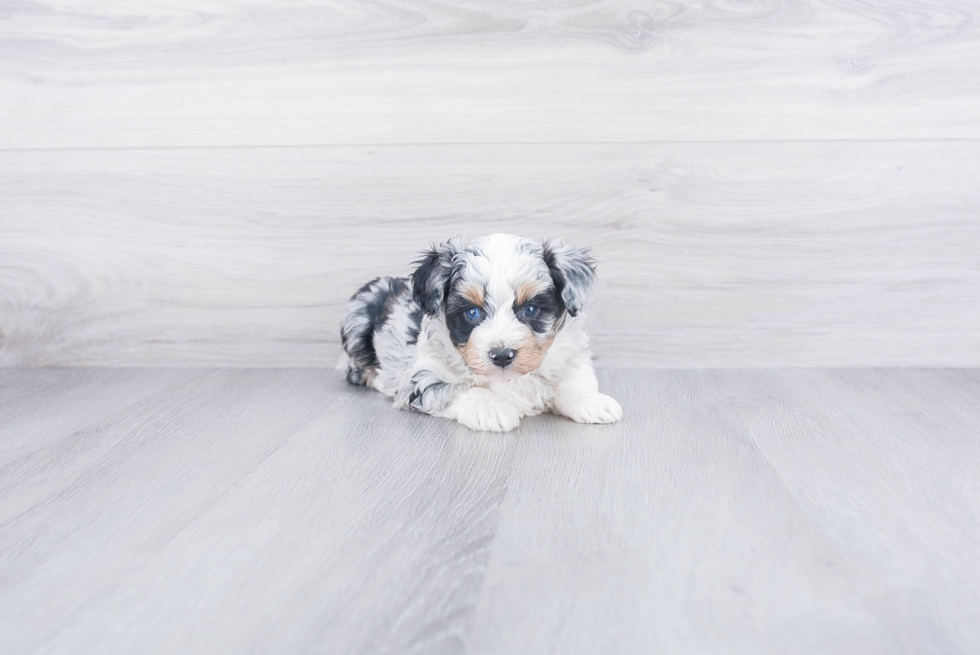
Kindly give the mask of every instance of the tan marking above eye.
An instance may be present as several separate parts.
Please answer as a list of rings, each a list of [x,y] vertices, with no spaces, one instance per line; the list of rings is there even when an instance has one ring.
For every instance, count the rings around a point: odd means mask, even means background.
[[[544,289],[546,285],[540,281],[529,281],[518,284],[515,290],[515,300],[517,305],[521,306],[533,298]]]
[[[460,289],[460,295],[474,305],[478,307],[483,307],[484,301],[484,288],[473,285],[469,285]]]

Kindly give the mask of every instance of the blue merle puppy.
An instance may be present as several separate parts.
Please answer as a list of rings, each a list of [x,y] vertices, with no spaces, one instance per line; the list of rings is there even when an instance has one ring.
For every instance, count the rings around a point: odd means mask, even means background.
[[[426,252],[410,278],[379,277],[355,293],[340,328],[345,355],[341,363],[350,383],[371,387],[394,399],[395,408],[407,408],[455,420],[473,430],[506,432],[519,426],[522,417],[550,411],[583,423],[611,423],[620,420],[623,411],[616,400],[599,392],[581,312],[591,297],[595,275],[594,264],[586,251],[551,240],[542,244],[512,235],[494,234],[464,244],[458,236]]]

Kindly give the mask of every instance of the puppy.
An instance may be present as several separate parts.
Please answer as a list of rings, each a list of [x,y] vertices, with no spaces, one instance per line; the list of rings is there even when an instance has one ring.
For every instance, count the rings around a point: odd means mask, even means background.
[[[473,430],[506,432],[519,426],[522,417],[550,411],[583,423],[611,423],[620,420],[623,411],[616,400],[599,392],[581,312],[591,296],[595,275],[594,264],[586,251],[553,240],[540,244],[513,235],[495,234],[464,244],[458,236],[425,253],[410,278],[381,277],[369,282],[354,295],[340,328],[345,355],[340,362],[351,384],[369,386],[394,399],[394,406],[452,419]]]

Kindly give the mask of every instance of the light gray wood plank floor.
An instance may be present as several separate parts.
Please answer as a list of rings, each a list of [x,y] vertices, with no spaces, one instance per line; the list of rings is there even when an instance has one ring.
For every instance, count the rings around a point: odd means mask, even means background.
[[[383,396],[343,384],[334,371],[310,369],[0,369],[0,651],[12,653],[155,652],[507,653],[716,652],[978,652],[980,642],[980,372],[970,369],[600,371],[601,386],[624,403],[625,421],[614,426],[580,426],[555,416],[534,417],[508,435],[474,433],[439,419],[390,409]]]

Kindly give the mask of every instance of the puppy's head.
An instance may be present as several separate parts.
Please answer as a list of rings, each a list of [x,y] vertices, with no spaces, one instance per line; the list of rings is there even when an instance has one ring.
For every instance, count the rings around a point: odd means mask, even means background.
[[[525,374],[538,368],[567,316],[576,316],[590,299],[595,276],[593,262],[586,251],[555,241],[538,244],[512,235],[494,234],[464,246],[458,237],[426,252],[412,276],[414,298],[427,315],[444,317],[453,344],[461,353],[469,369],[481,375]]]

